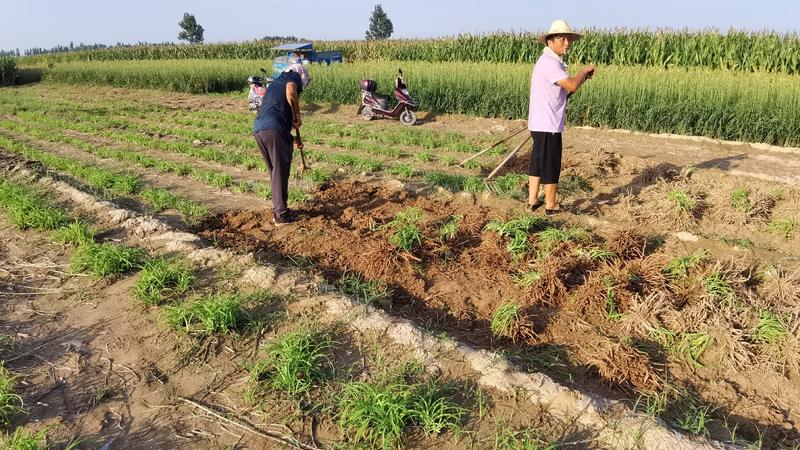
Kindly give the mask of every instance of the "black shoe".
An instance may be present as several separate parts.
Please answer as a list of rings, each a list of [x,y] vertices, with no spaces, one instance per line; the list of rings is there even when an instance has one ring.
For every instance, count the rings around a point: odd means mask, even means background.
[[[527,205],[527,210],[531,212],[533,212],[540,208],[545,203],[542,201],[537,201],[536,203],[530,204]]]
[[[273,214],[273,224],[277,227],[279,227],[297,222],[299,219],[292,211],[288,211],[283,217],[278,217]]]
[[[560,208],[556,209],[549,209],[545,208],[545,212],[546,216],[553,216],[558,214],[562,212],[562,211]]]

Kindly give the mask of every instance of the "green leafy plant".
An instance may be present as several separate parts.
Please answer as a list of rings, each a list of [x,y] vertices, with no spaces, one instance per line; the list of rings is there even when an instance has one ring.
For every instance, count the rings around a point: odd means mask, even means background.
[[[203,336],[207,336],[218,333],[228,333],[242,329],[248,322],[248,315],[243,308],[239,296],[234,294],[211,294],[188,303],[166,307],[164,314],[167,323],[171,326],[182,330],[188,333],[195,333]]]
[[[165,298],[172,295],[185,293],[196,278],[192,269],[183,263],[162,258],[158,258],[145,263],[139,278],[133,287],[134,296],[146,305],[157,305],[163,302]]]
[[[497,308],[492,315],[491,322],[491,332],[496,336],[516,340],[523,332],[523,316],[519,306],[516,300],[508,300]]]
[[[687,213],[691,212],[694,208],[695,204],[694,200],[682,189],[674,189],[668,193],[668,198],[674,202],[677,210],[682,213]]]
[[[421,245],[421,233],[417,225],[422,219],[422,210],[416,207],[412,207],[396,214],[393,220],[386,224],[385,227],[390,227],[395,228],[394,232],[389,238],[389,242],[393,244],[399,249],[408,252]]]
[[[0,447],[6,450],[46,450],[49,448],[47,444],[47,438],[46,434],[47,430],[43,429],[35,433],[31,432],[21,426],[15,429],[14,433],[7,437],[0,436]]]
[[[515,275],[513,279],[516,284],[521,287],[526,289],[531,287],[537,281],[541,278],[541,273],[536,271],[529,271],[525,272],[521,272]]]
[[[579,175],[569,174],[561,177],[558,184],[558,188],[559,194],[566,196],[572,196],[592,192],[593,188],[587,179]]]
[[[0,178],[0,208],[6,210],[13,224],[20,229],[26,229],[51,230],[59,228],[67,222],[67,217],[65,211],[50,204],[31,188],[23,185],[16,185]]]
[[[464,216],[458,215],[451,218],[451,219],[439,227],[438,232],[439,236],[442,241],[452,241],[457,235],[460,224]]]
[[[493,450],[556,450],[558,446],[554,443],[550,443],[540,437],[539,433],[529,428],[525,428],[517,431],[507,426],[501,426],[496,429]]]
[[[250,368],[251,381],[259,385],[264,384],[273,389],[283,391],[294,397],[307,393],[313,386],[323,381],[332,373],[333,367],[330,358],[332,343],[330,338],[325,332],[315,332],[308,329],[303,329],[287,334],[271,343],[266,350],[266,359],[259,361]]]
[[[735,290],[728,281],[724,279],[720,273],[715,271],[701,280],[701,282],[707,293],[710,297],[721,302],[727,306],[733,306],[737,299]]]
[[[338,284],[340,291],[346,295],[354,296],[368,304],[372,303],[379,300],[388,300],[391,296],[391,290],[386,286],[385,282],[378,280],[365,281],[359,274],[346,272],[339,279]]]
[[[768,226],[768,230],[772,233],[777,235],[785,239],[789,239],[794,232],[797,225],[796,221],[794,217],[786,217],[784,218],[776,218],[771,221]]]
[[[730,195],[730,205],[735,209],[739,210],[743,212],[750,212],[753,207],[749,199],[749,191],[745,188],[737,188],[732,191]]]
[[[58,229],[53,234],[53,241],[78,246],[93,244],[97,231],[81,221],[75,221]]]
[[[71,266],[74,271],[79,272],[87,271],[97,278],[102,278],[115,275],[120,275],[142,267],[145,257],[145,252],[138,248],[118,245],[111,243],[81,245],[73,255],[71,261]]]
[[[784,338],[788,333],[785,323],[779,316],[766,309],[763,309],[758,312],[758,323],[752,331],[751,336],[752,341],[759,344],[774,344]]]
[[[7,426],[11,424],[11,420],[18,414],[24,412],[22,398],[16,392],[14,388],[16,384],[17,377],[9,372],[0,360],[0,425]]]
[[[706,251],[702,250],[694,254],[675,258],[670,261],[667,266],[662,272],[670,278],[675,281],[687,278],[691,269],[695,268],[703,261],[707,259],[709,255]]]
[[[393,166],[386,169],[386,172],[391,175],[400,176],[406,178],[410,178],[413,176],[414,172],[413,168],[409,165],[405,164],[398,164],[400,165]]]

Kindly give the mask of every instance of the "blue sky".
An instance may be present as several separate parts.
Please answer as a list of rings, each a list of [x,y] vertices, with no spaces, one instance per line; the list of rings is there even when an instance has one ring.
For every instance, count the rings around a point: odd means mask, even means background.
[[[368,24],[368,19],[376,1],[349,0],[329,1],[279,1],[143,0],[4,0],[0,6],[0,49],[40,47],[48,48],[58,44],[79,43],[152,42],[175,41],[179,30],[177,23],[185,12],[193,13],[204,28],[206,42],[250,40],[268,35],[294,35],[317,39],[362,39]],[[800,31],[800,2],[796,0],[747,1],[735,0],[669,0],[656,3],[627,0],[590,2],[522,0],[499,1],[455,0],[382,0],[381,4],[394,24],[396,38],[427,37],[497,31],[539,31],[547,28],[554,18],[565,18],[573,28],[597,28],[634,27],[693,29],[715,28],[725,31],[731,28],[750,30]]]

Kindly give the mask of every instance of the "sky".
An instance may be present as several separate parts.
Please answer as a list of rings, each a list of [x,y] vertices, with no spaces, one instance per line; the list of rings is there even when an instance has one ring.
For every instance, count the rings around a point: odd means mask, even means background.
[[[46,48],[80,42],[102,44],[177,41],[178,23],[185,12],[194,14],[199,24],[205,28],[206,43],[252,40],[269,35],[291,35],[313,39],[363,39],[375,1],[349,0],[327,1],[315,0],[293,1],[191,0],[0,0],[0,49],[9,50],[37,47]],[[626,0],[608,1],[563,1],[516,0],[502,1],[470,0],[382,0],[381,4],[394,26],[393,38],[412,38],[445,36],[463,33],[484,33],[496,31],[542,31],[548,29],[551,20],[565,18],[573,29],[602,28],[645,28],[700,29],[715,28],[724,32],[732,28],[756,31],[800,32],[800,0],[747,1],[737,0],[670,0],[655,2]]]

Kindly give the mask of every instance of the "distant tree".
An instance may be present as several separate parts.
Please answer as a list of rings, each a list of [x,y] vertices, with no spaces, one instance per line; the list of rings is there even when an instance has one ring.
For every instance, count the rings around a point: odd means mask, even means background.
[[[273,41],[294,42],[303,42],[308,40],[304,38],[298,38],[292,35],[290,36],[265,36],[260,40],[269,41]]]
[[[20,57],[21,56],[19,48],[16,48],[16,57]]]
[[[178,37],[179,40],[185,40],[190,43],[202,43],[204,39],[203,36],[204,28],[198,24],[193,14],[185,13],[182,20],[178,24],[183,30],[179,32]]]
[[[384,11],[381,5],[377,4],[375,7],[370,19],[369,29],[367,30],[365,38],[368,40],[384,39],[388,39],[393,32],[393,24]]]

